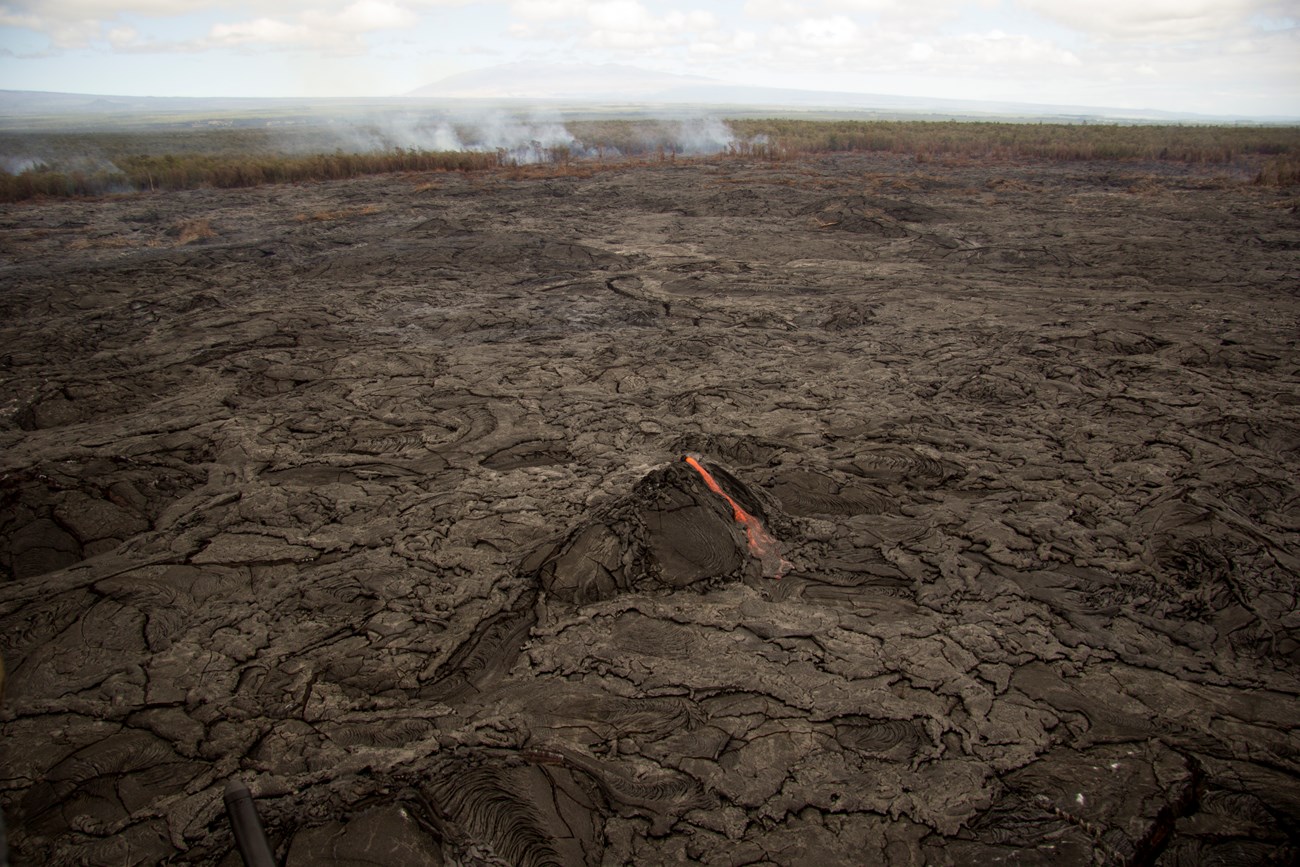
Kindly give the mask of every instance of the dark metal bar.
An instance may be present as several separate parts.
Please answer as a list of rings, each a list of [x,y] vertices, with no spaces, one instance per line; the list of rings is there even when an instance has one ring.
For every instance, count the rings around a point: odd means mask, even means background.
[[[276,867],[275,860],[250,791],[246,784],[236,776],[227,783],[224,799],[228,815],[237,845],[245,867]]]

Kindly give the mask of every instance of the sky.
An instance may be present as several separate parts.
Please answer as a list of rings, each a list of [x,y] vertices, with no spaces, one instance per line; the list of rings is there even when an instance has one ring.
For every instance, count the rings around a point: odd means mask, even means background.
[[[396,96],[455,74],[511,63],[620,63],[656,71],[709,77],[736,84],[936,97],[1163,110],[1220,115],[1300,117],[1300,0],[715,0],[509,0],[257,0],[0,0],[0,89],[144,96]]]

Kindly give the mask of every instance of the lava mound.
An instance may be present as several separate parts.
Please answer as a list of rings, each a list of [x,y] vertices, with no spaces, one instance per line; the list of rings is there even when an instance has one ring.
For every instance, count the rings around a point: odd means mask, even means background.
[[[790,565],[781,559],[776,541],[764,529],[773,517],[780,519],[773,504],[720,465],[692,456],[655,470],[643,477],[626,497],[606,507],[567,534],[560,542],[544,546],[524,561],[524,571],[535,574],[543,590],[558,599],[579,605],[609,598],[621,592],[666,591],[777,576]]]

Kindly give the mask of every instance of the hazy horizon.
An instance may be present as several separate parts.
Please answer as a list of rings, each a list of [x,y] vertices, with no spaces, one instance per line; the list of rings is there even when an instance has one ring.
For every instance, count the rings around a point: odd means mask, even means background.
[[[445,78],[514,63],[616,63],[668,75],[695,76],[735,85],[952,99],[1095,106],[1251,117],[1300,117],[1300,5],[1293,0],[1154,0],[1144,3],[1096,0],[1086,6],[1061,0],[943,0],[922,4],[890,0],[732,0],[651,6],[634,0],[518,0],[500,3],[459,0],[294,0],[260,3],[177,0],[8,0],[0,4],[0,81],[4,89],[165,97],[385,97],[405,94]]]

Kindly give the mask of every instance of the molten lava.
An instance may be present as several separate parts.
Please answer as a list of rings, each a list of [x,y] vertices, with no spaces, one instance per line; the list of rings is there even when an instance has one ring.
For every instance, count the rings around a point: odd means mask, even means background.
[[[744,526],[750,551],[762,564],[762,574],[766,577],[780,578],[793,565],[781,556],[779,544],[763,527],[760,520],[747,512],[729,495],[725,492],[713,476],[694,455],[684,455],[683,460],[699,473],[707,487],[713,492],[724,498],[731,507],[735,521]]]

